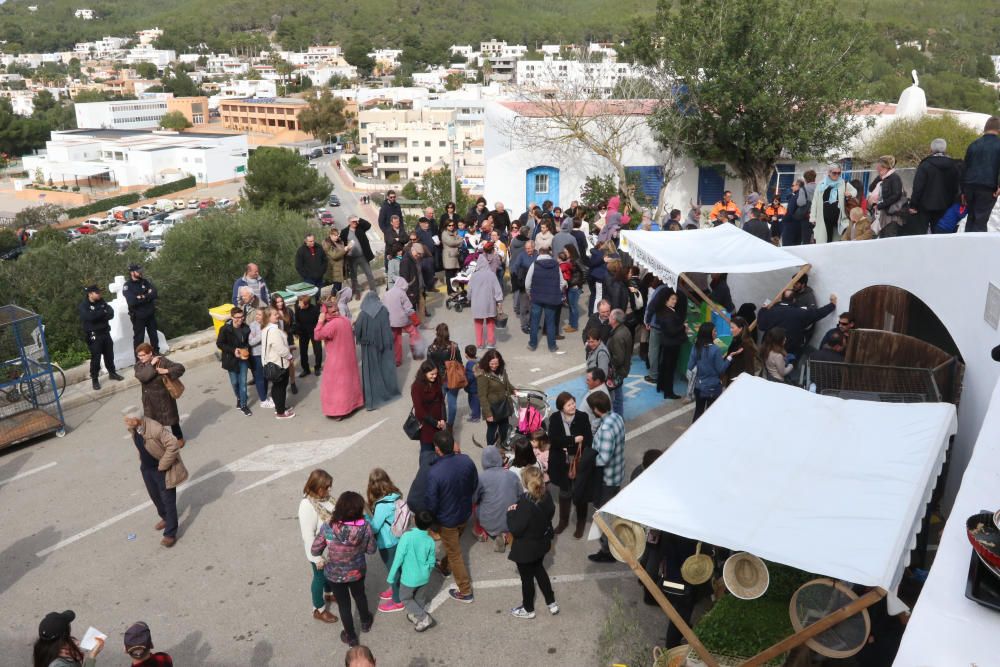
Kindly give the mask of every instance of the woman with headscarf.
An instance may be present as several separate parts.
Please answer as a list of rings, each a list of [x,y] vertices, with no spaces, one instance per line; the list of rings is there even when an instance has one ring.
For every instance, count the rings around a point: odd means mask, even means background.
[[[845,207],[845,197],[857,197],[857,192],[851,184],[841,178],[842,171],[839,165],[830,165],[827,175],[822,182],[817,185],[811,208],[811,220],[814,225],[815,243],[825,243],[839,240],[841,232],[847,225],[849,211]]]
[[[496,346],[495,323],[499,307],[503,300],[503,291],[485,253],[477,261],[475,269],[469,281],[468,290],[474,322],[477,346],[481,349],[488,347],[492,348]]]
[[[339,420],[349,415],[362,406],[364,402],[353,333],[350,320],[341,314],[339,305],[330,299],[321,310],[318,323],[314,331],[314,339],[324,341],[326,362],[324,365],[320,388],[321,406],[325,415]]]
[[[361,349],[361,373],[365,407],[370,411],[400,395],[399,385],[395,370],[393,340],[388,311],[373,290],[368,290],[361,303],[360,312],[354,324],[355,337]]]

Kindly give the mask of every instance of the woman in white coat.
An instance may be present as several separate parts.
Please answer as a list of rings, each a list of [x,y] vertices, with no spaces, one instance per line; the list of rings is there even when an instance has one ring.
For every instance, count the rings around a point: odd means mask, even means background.
[[[330,493],[332,478],[325,470],[316,469],[311,472],[303,490],[303,496],[299,504],[298,517],[301,537],[312,572],[311,594],[314,619],[327,623],[336,623],[339,619],[326,609],[327,604],[334,601],[332,586],[325,577],[323,568],[324,562],[322,556],[313,556],[310,551],[316,535],[323,524],[329,522],[334,509],[334,502]]]
[[[857,197],[857,191],[851,184],[842,178],[842,168],[835,164],[830,166],[826,177],[817,185],[813,199],[810,215],[810,219],[814,227],[815,243],[824,243],[840,240],[841,234],[849,223],[849,212],[845,207],[845,198],[850,197]]]

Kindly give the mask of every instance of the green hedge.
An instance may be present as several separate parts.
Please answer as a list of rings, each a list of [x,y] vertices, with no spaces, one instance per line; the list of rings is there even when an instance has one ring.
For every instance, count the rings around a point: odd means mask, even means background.
[[[134,204],[139,201],[140,197],[139,193],[129,193],[120,196],[104,199],[82,206],[69,209],[66,212],[70,218],[74,218],[105,212],[110,209],[117,206],[126,206]]]
[[[152,187],[143,193],[143,197],[149,199],[191,188],[196,186],[196,180],[194,176],[189,176],[184,178],[157,186]]]

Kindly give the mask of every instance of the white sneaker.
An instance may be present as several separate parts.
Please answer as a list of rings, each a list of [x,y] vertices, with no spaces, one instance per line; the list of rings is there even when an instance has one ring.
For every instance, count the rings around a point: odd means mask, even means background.
[[[556,615],[558,614],[560,610],[558,604],[555,602],[552,603],[547,605],[551,615]]]
[[[272,399],[268,398],[258,404],[260,408],[264,408],[273,409],[275,405]]]
[[[535,619],[535,612],[533,611],[529,612],[522,607],[517,607],[511,610],[511,615],[518,618],[527,619]]]

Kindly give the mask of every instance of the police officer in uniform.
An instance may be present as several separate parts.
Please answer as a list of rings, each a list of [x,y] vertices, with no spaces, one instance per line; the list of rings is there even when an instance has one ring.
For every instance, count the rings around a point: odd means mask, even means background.
[[[97,285],[92,285],[85,287],[86,298],[79,304],[78,311],[91,355],[90,368],[93,389],[100,390],[98,378],[100,371],[100,362],[103,354],[105,366],[111,379],[118,381],[125,379],[115,371],[112,342],[109,322],[114,316],[114,312],[111,306],[104,301]]]
[[[154,351],[154,356],[159,355],[157,327],[155,316],[155,302],[158,297],[157,290],[150,281],[142,276],[142,267],[136,263],[128,266],[130,277],[123,287],[123,294],[126,300],[133,327],[133,352],[144,340],[145,336],[148,332],[149,342]]]

